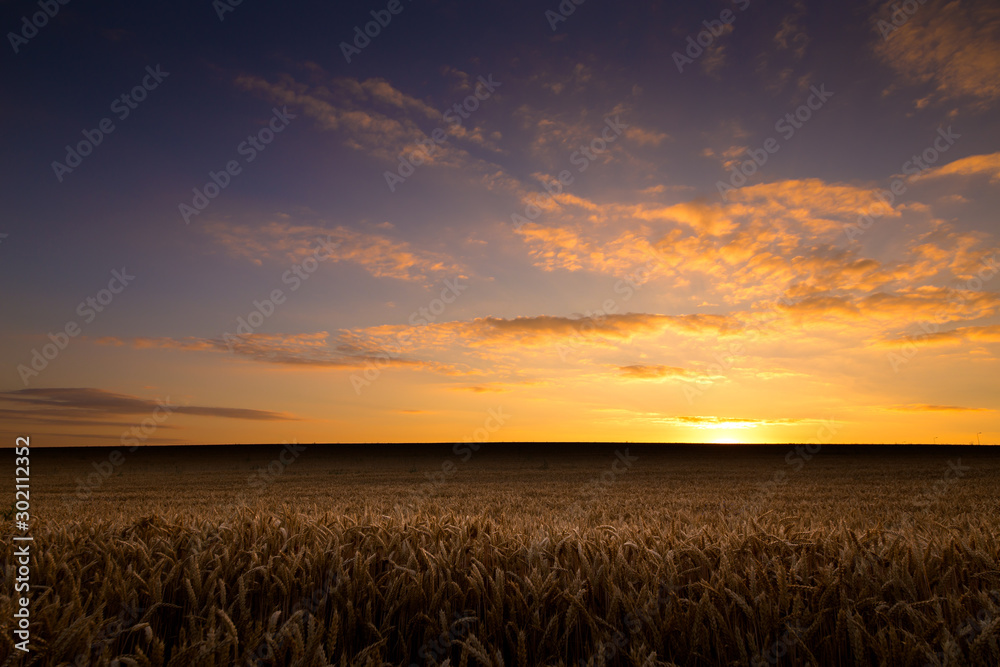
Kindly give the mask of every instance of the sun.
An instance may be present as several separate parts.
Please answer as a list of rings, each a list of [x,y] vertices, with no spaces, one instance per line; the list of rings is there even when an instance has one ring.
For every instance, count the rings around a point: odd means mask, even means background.
[[[732,438],[717,438],[712,441],[713,444],[739,444],[740,440]]]

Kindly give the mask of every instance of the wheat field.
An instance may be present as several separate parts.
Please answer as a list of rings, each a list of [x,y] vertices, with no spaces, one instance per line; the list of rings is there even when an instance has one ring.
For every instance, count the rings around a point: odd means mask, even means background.
[[[10,631],[0,636],[0,664],[79,665],[984,665],[1000,665],[1000,583],[997,494],[1000,466],[992,452],[936,449],[904,455],[895,450],[856,454],[832,446],[799,468],[787,465],[784,448],[676,452],[631,446],[626,467],[614,448],[550,449],[544,455],[521,448],[480,454],[432,481],[452,452],[428,447],[374,456],[355,450],[335,454],[317,445],[281,469],[270,464],[280,447],[198,455],[140,450],[81,499],[80,486],[99,454],[35,452],[31,654],[15,653]],[[11,619],[14,603],[7,584],[0,591],[0,616]],[[12,544],[2,543],[4,581],[13,578]],[[960,457],[966,471],[956,480],[947,478],[948,462]]]

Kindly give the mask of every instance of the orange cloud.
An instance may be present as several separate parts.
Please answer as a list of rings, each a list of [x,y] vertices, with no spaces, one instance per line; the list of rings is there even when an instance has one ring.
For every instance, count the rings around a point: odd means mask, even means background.
[[[974,408],[958,406],[921,404],[909,404],[905,405],[887,406],[885,410],[912,412],[989,412],[993,410],[985,408]]]
[[[411,358],[403,355],[400,347],[382,348],[374,345],[358,346],[358,339],[344,331],[332,344],[326,331],[308,334],[274,334],[226,335],[220,338],[208,339],[191,337],[183,338],[141,338],[125,339],[110,337],[95,339],[98,344],[118,346],[128,345],[136,349],[169,349],[200,352],[209,351],[232,353],[236,358],[272,364],[307,368],[350,369],[397,367],[436,372],[447,375],[459,375],[468,373],[450,364]]]
[[[510,318],[487,317],[471,320],[432,323],[421,326],[388,325],[343,331],[339,334],[337,348],[374,357],[379,351],[390,350],[395,356],[413,355],[423,358],[458,358],[483,373],[517,373],[521,365],[514,362],[524,351],[545,351],[554,355],[563,347],[574,348],[582,346],[612,348],[629,343],[639,337],[653,338],[668,333],[694,338],[736,334],[742,325],[736,318],[722,315],[698,314],[677,316],[641,313],[627,313],[573,317],[541,315]]]
[[[102,345],[129,346],[135,349],[170,349],[191,352],[232,354],[234,359],[293,367],[344,370],[395,368],[429,372],[451,376],[485,375],[503,384],[534,382],[545,379],[531,373],[546,373],[547,358],[553,363],[568,350],[586,347],[611,349],[628,344],[640,337],[651,339],[670,334],[694,340],[734,335],[741,330],[742,323],[733,316],[710,314],[667,315],[643,313],[625,313],[574,317],[560,316],[486,317],[462,321],[436,322],[419,325],[385,325],[339,331],[334,337],[326,332],[293,335],[277,334],[225,335],[219,338],[102,338],[95,341]],[[499,391],[504,389],[494,382],[461,389],[472,392]],[[526,365],[523,353],[530,350],[530,354],[545,353],[539,366]],[[652,369],[624,368],[622,373],[636,377],[643,372],[654,373]],[[668,367],[660,367],[659,374],[666,375]]]
[[[739,322],[734,318],[722,315],[696,314],[677,316],[640,313],[627,313],[574,318],[555,316],[526,316],[509,319],[490,317],[476,319],[471,324],[472,329],[485,341],[503,341],[520,345],[547,345],[578,338],[628,340],[636,335],[669,332],[698,335],[705,333],[717,334],[732,333],[740,328]]]
[[[450,387],[451,390],[458,391],[476,393],[498,393],[508,391],[504,388],[492,385],[475,385],[471,386],[460,386]]]
[[[991,183],[1000,181],[1000,152],[968,156],[923,172],[913,177],[913,180],[936,178],[948,176],[964,176],[989,175]]]
[[[486,163],[471,156],[454,142],[435,143],[435,150],[430,152],[421,146],[430,139],[420,126],[431,120],[452,139],[496,151],[500,150],[495,141],[469,123],[458,125],[446,122],[442,113],[419,99],[401,91],[382,78],[364,80],[330,77],[315,64],[311,69],[311,82],[304,83],[284,73],[272,82],[258,76],[242,75],[235,78],[237,88],[256,94],[272,102],[288,106],[315,120],[321,128],[338,132],[342,135],[346,146],[395,162],[400,154],[418,152],[427,164],[487,172]]]
[[[891,294],[880,292],[857,298],[826,296],[805,298],[793,303],[778,305],[780,309],[797,321],[815,321],[821,318],[844,318],[866,323],[897,322],[905,325],[914,322],[940,322],[961,319],[974,319],[995,314],[1000,311],[1000,295],[989,292],[981,292],[965,295],[952,289],[931,287],[904,293]]]
[[[983,267],[983,254],[990,238],[981,232],[958,232],[950,223],[937,219],[927,220],[927,207],[916,202],[890,209],[877,201],[874,187],[826,183],[814,178],[751,185],[729,193],[729,201],[711,203],[701,199],[670,205],[643,203],[631,204],[558,201],[562,205],[547,212],[554,222],[524,224],[515,232],[522,238],[535,265],[547,271],[592,271],[621,280],[641,274],[640,284],[659,279],[679,293],[697,280],[699,301],[692,304],[755,304],[783,297],[794,300],[812,299],[800,309],[824,306],[861,315],[864,304],[853,305],[862,297],[902,311],[915,302],[909,293],[933,280],[968,279]],[[878,225],[888,225],[907,214],[906,225],[924,225],[890,260],[881,261],[864,255],[864,244],[849,240],[845,230],[869,213],[877,213]],[[953,169],[963,171],[981,167],[968,162]]]
[[[289,262],[298,262],[319,252],[324,261],[353,263],[362,267],[374,277],[425,282],[430,274],[445,274],[462,277],[466,275],[461,267],[442,254],[413,248],[409,242],[394,240],[384,235],[359,232],[340,226],[329,228],[317,225],[292,223],[284,216],[279,216],[279,220],[269,222],[259,227],[230,223],[217,222],[206,224],[202,229],[212,240],[232,256],[245,258],[257,264],[267,260],[283,260]],[[329,254],[321,242],[337,245]]]
[[[169,399],[153,400],[92,388],[45,388],[0,392],[0,403],[5,403],[12,407],[0,410],[6,419],[19,420],[61,425],[124,426],[129,422],[105,421],[110,418],[139,415],[180,414],[196,416],[262,421],[274,421],[297,420],[294,416],[283,413],[244,408],[174,405]],[[168,423],[157,428],[173,428]]]
[[[668,134],[654,130],[641,128],[633,125],[625,131],[625,137],[641,146],[659,146],[663,141],[671,139]]]
[[[913,336],[899,337],[878,342],[879,347],[898,348],[901,343],[910,343],[921,346],[935,346],[959,344],[966,342],[991,343],[1000,342],[1000,325],[961,327],[946,331],[939,331],[931,333],[923,333]]]
[[[806,12],[806,5],[802,2],[796,2],[792,11],[786,14],[782,21],[780,26],[773,39],[775,46],[780,50],[788,50],[792,52],[796,60],[802,60],[810,40],[806,30],[802,24],[802,20]]]
[[[783,418],[779,419],[757,418],[736,418],[711,415],[683,415],[667,414],[660,412],[646,412],[615,408],[603,410],[604,412],[622,415],[624,421],[632,422],[636,421],[651,422],[659,424],[706,429],[746,429],[771,426],[793,426],[807,424],[828,424],[829,420],[824,420],[808,418]]]
[[[659,365],[631,365],[618,367],[619,372],[625,377],[629,379],[638,379],[642,380],[651,379],[658,379],[666,377],[673,377],[686,376],[691,373],[684,368]]]
[[[546,213],[559,220],[543,225],[529,222],[517,229],[536,265],[545,270],[592,271],[620,277],[642,268],[647,279],[668,278],[676,285],[684,285],[695,275],[705,277],[708,298],[731,302],[772,298],[791,288],[815,292],[817,285],[832,289],[877,289],[897,277],[874,260],[858,256],[858,248],[837,249],[834,244],[843,242],[845,224],[853,224],[877,204],[872,189],[807,179],[748,186],[730,193],[728,202],[689,201],[667,206],[659,204],[593,204],[560,200],[561,208]],[[900,210],[882,210],[883,218],[900,217]]]
[[[974,107],[981,109],[987,108],[1000,97],[1000,6],[990,0],[962,2],[950,0],[930,0],[918,5],[916,10],[901,27],[876,38],[875,53],[907,83],[912,85],[929,84],[934,88],[934,97],[940,101],[971,99]],[[898,3],[893,0],[884,3],[875,14],[873,23],[879,20],[889,21]],[[926,100],[916,106],[927,105]]]

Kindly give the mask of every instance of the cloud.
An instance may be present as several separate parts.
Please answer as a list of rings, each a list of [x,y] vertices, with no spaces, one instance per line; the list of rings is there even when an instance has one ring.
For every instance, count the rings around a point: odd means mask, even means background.
[[[714,43],[707,48],[701,60],[700,65],[703,72],[707,75],[718,78],[719,71],[725,66],[726,60],[726,46],[719,38]],[[733,30],[732,23],[725,26],[720,38]]]
[[[605,119],[619,117],[624,124],[631,126],[624,130],[626,137],[634,124],[630,116],[632,104],[620,103],[612,107],[609,103],[600,110],[589,109],[584,106],[574,105],[562,111],[522,104],[514,111],[513,118],[525,136],[527,153],[542,170],[546,181],[551,180],[553,174],[566,167],[572,154],[588,147],[608,129]],[[592,153],[595,164],[607,164],[621,160],[622,142],[614,141],[604,151]],[[666,139],[666,135],[660,137],[658,131],[646,129],[633,134],[633,141],[641,137],[647,140]],[[522,198],[535,193],[530,191],[523,191]]]
[[[620,278],[643,267],[648,279],[666,278],[683,287],[696,276],[708,283],[706,299],[733,302],[743,299],[774,298],[790,286],[812,281],[814,264],[825,264],[826,278],[835,278],[839,270],[851,286],[863,279],[869,289],[894,280],[894,274],[882,270],[877,262],[858,256],[858,249],[835,250],[833,244],[844,241],[845,226],[854,223],[877,203],[872,189],[846,184],[828,184],[818,179],[801,179],[748,186],[729,193],[729,201],[714,203],[700,198],[666,206],[650,202],[597,204],[586,200],[557,199],[561,208],[550,213],[551,221],[524,224],[517,230],[536,266],[544,270],[591,271]],[[880,224],[901,216],[899,209],[884,210]]]
[[[642,313],[560,316],[483,317],[470,320],[429,323],[421,326],[387,325],[342,331],[338,334],[338,346],[355,354],[366,354],[378,362],[379,354],[408,359],[436,360],[433,370],[453,375],[484,375],[508,385],[513,378],[539,380],[532,372],[546,373],[545,367],[568,351],[585,348],[610,350],[626,346],[639,339],[651,340],[664,335],[673,335],[693,339],[736,334],[741,325],[735,318],[712,314],[666,315]],[[496,381],[487,386],[496,387]]]
[[[993,315],[1000,311],[1000,295],[989,292],[979,292],[968,295],[946,288],[928,288],[893,294],[881,292],[859,297],[818,296],[805,298],[779,308],[797,321],[815,321],[821,318],[836,318],[854,320],[864,324],[889,323],[941,322],[962,319],[973,319]]]
[[[508,319],[492,317],[480,318],[471,322],[469,326],[482,340],[489,342],[501,341],[523,345],[547,345],[581,338],[595,340],[630,340],[634,335],[655,334],[671,331],[676,333],[698,335],[707,333],[714,334],[732,333],[740,328],[739,322],[732,317],[708,314],[668,315],[641,313],[626,313],[576,317],[548,316],[525,316]]]
[[[1000,182],[1000,152],[990,154],[974,155],[959,159],[947,164],[930,169],[912,177],[912,180],[930,179],[948,176],[955,176],[968,177],[982,175],[988,175],[991,183]]]
[[[330,228],[314,224],[295,224],[282,214],[278,219],[256,227],[243,224],[220,222],[209,223],[203,226],[204,233],[215,243],[232,256],[246,259],[258,265],[266,261],[301,262],[304,258],[315,255],[324,261],[355,263],[376,278],[390,278],[407,281],[427,282],[432,275],[466,276],[463,268],[443,254],[415,248],[407,241],[394,240],[385,235],[364,233],[339,226]],[[328,253],[324,244],[337,244]]]
[[[989,412],[994,410],[986,408],[975,408],[958,406],[944,405],[916,404],[908,404],[902,405],[888,406],[883,409],[894,411],[915,412]]]
[[[446,376],[488,375],[493,379],[507,379],[502,384],[526,384],[508,380],[520,377],[524,353],[544,350],[556,358],[553,348],[563,345],[573,348],[583,346],[613,348],[627,344],[640,337],[651,338],[669,334],[689,338],[716,337],[736,334],[743,325],[734,317],[710,314],[666,315],[641,313],[565,316],[482,317],[471,320],[429,323],[421,325],[387,325],[341,330],[331,337],[330,333],[225,335],[219,338],[99,338],[97,344],[131,347],[135,349],[168,349],[199,353],[212,352],[232,355],[232,359],[290,367],[353,371],[371,368],[424,371]],[[499,390],[496,382],[462,390],[476,392]]]
[[[286,105],[315,120],[320,128],[339,133],[347,146],[393,162],[403,153],[418,152],[427,164],[482,170],[482,162],[471,157],[459,144],[463,142],[498,152],[496,143],[468,120],[461,124],[448,123],[442,113],[425,102],[400,90],[387,81],[379,78],[364,80],[328,76],[319,66],[310,67],[310,82],[303,82],[285,73],[273,80],[251,75],[241,75],[234,78],[236,87],[278,104]],[[442,129],[452,141],[430,142],[429,135],[435,129]],[[422,147],[428,143],[434,143],[435,149],[431,152]]]
[[[456,391],[476,393],[499,393],[507,391],[505,388],[494,385],[474,385],[470,386],[460,386],[450,387],[451,390]]]
[[[829,423],[825,420],[806,418],[782,418],[778,419],[758,418],[737,418],[712,415],[677,415],[660,412],[648,412],[617,408],[609,408],[601,411],[621,416],[615,421],[636,422],[652,422],[658,424],[701,429],[748,429],[773,426],[793,426]]]
[[[901,343],[910,343],[920,346],[931,346],[958,345],[966,342],[981,343],[1000,343],[1000,325],[977,326],[961,327],[955,329],[930,333],[921,333],[915,336],[898,337],[877,342],[880,347],[898,348]]]
[[[642,146],[651,146],[658,147],[663,141],[671,139],[670,135],[651,129],[644,129],[632,124],[625,132],[625,137],[629,140],[634,142]]]
[[[225,334],[219,338],[141,338],[124,339],[115,337],[105,337],[94,340],[98,345],[129,346],[135,349],[168,349],[199,352],[212,351],[232,354],[238,359],[286,366],[352,370],[373,367],[404,367],[416,370],[428,370],[448,375],[463,374],[460,370],[449,364],[410,358],[401,354],[402,349],[398,344],[383,347],[363,341],[359,336],[344,331],[332,342],[328,332],[301,334],[268,334],[256,333],[244,335]]]
[[[884,35],[878,34],[874,50],[878,57],[896,72],[905,84],[930,86],[933,100],[944,102],[968,100],[973,108],[983,110],[991,107],[1000,96],[1000,7],[992,0],[929,0],[923,4],[918,4],[916,10],[902,26]],[[873,17],[873,23],[880,21],[891,22],[894,9],[902,4],[892,0],[884,3]],[[917,106],[926,106],[928,99],[924,97]]]
[[[11,406],[0,410],[6,418],[36,422],[65,425],[115,426],[128,424],[106,421],[116,416],[137,415],[150,416],[167,404],[170,413],[194,416],[261,421],[276,421],[297,420],[294,416],[284,413],[244,408],[174,405],[168,396],[164,401],[144,399],[94,388],[40,388],[0,392],[0,402]]]
[[[534,73],[527,79],[527,83],[535,84],[554,95],[559,95],[564,92],[575,94],[586,92],[588,85],[593,80],[593,70],[584,63],[570,60],[562,63],[555,67],[546,67],[540,62],[533,64]]]
[[[629,365],[617,367],[621,375],[629,379],[645,380],[652,379],[659,379],[667,377],[682,377],[692,374],[684,368],[661,365]]]
[[[802,25],[802,20],[806,12],[806,8],[804,2],[796,2],[793,9],[785,15],[773,40],[777,49],[791,52],[796,60],[800,60],[804,57],[806,49],[809,43],[809,37]]]
[[[676,294],[695,292],[699,298],[690,307],[706,304],[754,305],[782,299],[803,300],[799,311],[826,309],[832,314],[881,317],[889,310],[877,311],[876,307],[923,316],[942,298],[926,292],[942,280],[967,279],[982,269],[991,239],[986,233],[958,231],[953,224],[934,217],[928,207],[915,201],[893,207],[882,206],[875,197],[876,187],[808,179],[794,179],[748,186],[728,193],[728,202],[697,199],[666,205],[648,202],[599,204],[588,200],[559,199],[545,223],[526,223],[517,230],[535,266],[545,271],[594,272],[634,286],[660,280],[656,289],[671,289]],[[907,232],[897,249],[879,259],[866,255],[866,244],[847,235],[863,217],[875,212],[878,230],[905,226]],[[980,296],[965,310],[948,307],[952,313],[989,313],[994,297]],[[984,166],[971,161],[953,169],[964,173]]]
[[[677,416],[673,417],[664,417],[658,420],[662,423],[671,423],[677,425],[693,426],[697,428],[713,429],[748,428],[755,428],[763,426],[782,426],[797,425],[803,423],[810,423],[814,420],[803,420],[790,418],[781,419],[734,418],[714,416]]]

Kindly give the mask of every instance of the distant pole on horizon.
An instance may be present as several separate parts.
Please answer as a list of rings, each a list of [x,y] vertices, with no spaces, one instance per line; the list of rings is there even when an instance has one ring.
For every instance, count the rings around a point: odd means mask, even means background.
[[[938,436],[934,436],[934,443],[932,443],[936,445],[937,443]]]
[[[980,436],[982,432],[978,432],[977,435],[977,444],[981,446],[981,441],[979,436]]]

